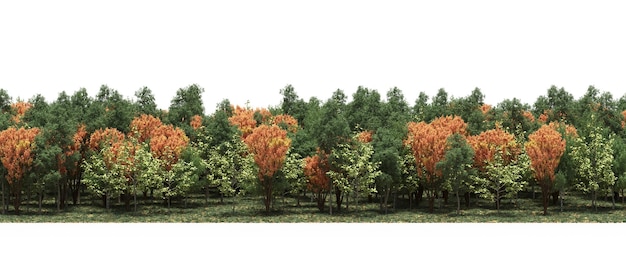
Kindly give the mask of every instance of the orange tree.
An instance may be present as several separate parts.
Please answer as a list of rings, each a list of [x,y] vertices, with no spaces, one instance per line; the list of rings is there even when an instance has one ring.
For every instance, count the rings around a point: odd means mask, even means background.
[[[33,153],[31,152],[34,146],[34,142],[35,138],[39,132],[38,128],[27,129],[10,127],[0,133],[0,159],[6,171],[6,176],[5,176],[12,194],[13,194],[13,203],[16,213],[19,213],[19,209],[21,201],[22,183],[23,178],[30,169],[33,162]],[[4,201],[4,181],[3,184],[3,199]],[[3,208],[5,204],[3,203]]]
[[[555,171],[565,150],[566,144],[560,133],[547,125],[543,125],[539,130],[529,135],[529,140],[525,145],[527,153],[531,160],[531,167],[534,173],[535,177],[541,188],[542,192],[544,215],[547,213],[548,198],[555,180]]]
[[[326,199],[326,197],[330,189],[330,179],[328,175],[330,168],[328,164],[328,159],[326,154],[322,151],[318,149],[317,154],[313,156],[305,157],[304,174],[308,177],[307,189],[314,193],[316,200],[318,209],[323,212],[324,206]]]
[[[446,116],[435,119],[431,123],[419,122],[420,123],[410,122],[408,125],[408,133],[404,143],[409,145],[415,158],[416,168],[420,184],[425,190],[429,199],[429,210],[433,212],[435,194],[443,187],[444,179],[441,170],[436,168],[436,164],[440,162],[444,157],[446,149],[446,141],[449,136],[455,133],[465,135],[467,126],[463,120],[457,116]]]
[[[72,142],[64,148],[63,152],[57,155],[58,170],[62,177],[67,177],[69,181],[69,186],[72,196],[73,203],[77,204],[79,199],[82,170],[81,164],[84,160],[86,155],[88,137],[85,125],[80,124],[72,137]],[[65,195],[61,196],[65,198]]]
[[[291,140],[287,136],[287,132],[274,125],[261,125],[253,130],[253,131],[244,141],[247,146],[249,151],[253,156],[257,166],[259,181],[262,190],[266,212],[269,212],[272,201],[274,184],[274,176],[282,167],[285,161],[287,152],[291,144]]]
[[[475,154],[474,159],[474,166],[478,171],[478,175],[472,177],[473,192],[479,193],[482,197],[495,200],[496,208],[499,209],[501,198],[508,195],[512,196],[517,190],[521,188],[519,180],[523,177],[516,173],[518,172],[523,173],[523,163],[517,164],[518,157],[522,152],[521,146],[517,142],[514,135],[503,130],[497,125],[495,129],[485,131],[475,136],[468,137],[468,141],[474,150]],[[516,174],[500,174],[497,172],[504,172],[503,168],[510,167]]]

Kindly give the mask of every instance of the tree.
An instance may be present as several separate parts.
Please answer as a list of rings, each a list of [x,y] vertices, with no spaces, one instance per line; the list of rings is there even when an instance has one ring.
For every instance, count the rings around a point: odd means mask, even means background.
[[[183,197],[196,185],[198,178],[198,174],[200,170],[194,162],[193,156],[196,155],[192,147],[186,147],[184,151],[185,155],[183,157],[184,159],[180,159],[167,170],[163,172],[164,176],[163,177],[164,181],[161,189],[161,193],[169,208],[171,207],[172,198],[179,197]]]
[[[534,173],[535,177],[541,188],[542,192],[544,215],[546,215],[547,211],[549,196],[554,185],[555,179],[555,172],[559,164],[561,158],[565,150],[566,143],[559,132],[547,125],[543,125],[539,130],[529,135],[529,141],[525,144],[526,151],[531,161],[531,167]]]
[[[592,197],[592,206],[597,209],[596,201],[598,192],[611,192],[615,183],[615,176],[612,169],[613,161],[613,137],[605,138],[602,133],[600,127],[594,126],[589,129],[590,133],[587,137],[581,137],[576,139],[573,147],[571,155],[577,166],[577,170],[579,174],[579,178],[574,187],[586,193],[591,193]]]
[[[517,159],[518,155],[522,152],[520,144],[517,143],[513,134],[506,132],[498,126],[494,129],[488,130],[483,132],[478,135],[468,137],[468,141],[471,145],[475,152],[474,161],[474,168],[478,169],[478,174],[472,178],[474,183],[471,186],[476,189],[472,191],[479,193],[487,191],[478,184],[489,180],[489,174],[487,166],[490,164],[495,164],[494,160],[498,155],[502,161],[500,162],[501,166],[505,166]],[[496,206],[498,207],[500,202],[499,200]],[[493,196],[491,195],[482,195],[485,196]]]
[[[140,116],[133,119],[130,124],[130,130],[129,135],[137,139],[139,143],[143,143],[148,141],[154,136],[157,131],[158,127],[164,126],[160,119],[148,114],[141,114]]]
[[[288,85],[279,91],[283,98],[281,104],[282,113],[289,115],[295,118],[299,124],[303,122],[306,115],[306,104],[303,100],[299,98],[295,91],[292,85]]]
[[[328,176],[328,172],[330,168],[328,164],[328,159],[326,154],[322,151],[318,149],[318,153],[315,155],[307,157],[303,160],[305,161],[304,172],[308,179],[308,184],[307,186],[310,191],[314,193],[317,204],[318,209],[323,212],[324,209],[324,204],[325,204],[327,195],[330,190],[330,177]]]
[[[435,195],[440,191],[444,182],[441,170],[436,169],[436,164],[444,158],[446,147],[446,139],[452,134],[457,133],[465,135],[466,125],[463,120],[459,117],[446,116],[435,119],[432,123],[418,122],[420,123],[410,122],[408,125],[408,132],[406,141],[404,142],[410,146],[416,161],[416,167],[420,183],[426,191],[429,199],[429,211],[433,211]]]
[[[188,138],[182,130],[171,125],[161,125],[152,132],[152,136],[149,143],[150,149],[154,157],[163,161],[164,170],[167,172],[171,171],[172,167],[179,162],[181,153],[187,146],[189,142]]]
[[[127,186],[127,179],[123,176],[124,170],[120,165],[113,162],[116,157],[113,146],[106,146],[97,152],[91,155],[83,164],[84,170],[84,183],[89,191],[103,197],[105,209],[106,207],[107,211],[110,207],[109,198],[119,196],[123,193]]]
[[[349,127],[354,133],[362,130],[373,130],[380,127],[381,123],[381,118],[380,113],[382,105],[379,93],[375,90],[371,90],[365,87],[359,86],[356,92],[352,96],[353,100],[346,105],[346,117],[348,120]]]
[[[126,99],[116,90],[110,88],[105,85],[102,85],[96,97],[95,102],[90,106],[91,110],[90,116],[92,116],[97,123],[93,125],[93,129],[114,128],[123,133],[127,133],[129,130],[129,124],[135,115],[133,106],[130,100]]]
[[[193,84],[187,87],[178,89],[175,96],[171,101],[167,118],[167,122],[182,129],[188,136],[192,130],[189,123],[194,115],[204,116],[204,108],[202,98],[202,92],[203,94],[205,89],[195,84]]]
[[[225,196],[236,198],[241,195],[245,194],[246,191],[252,190],[252,183],[254,179],[254,161],[252,156],[248,155],[247,148],[238,135],[232,135],[232,139],[217,146],[205,147],[200,148],[208,148],[208,153],[206,157],[208,173],[205,183],[206,192],[209,186],[217,186],[222,198]],[[235,204],[233,200],[233,211],[235,208]],[[208,193],[205,193],[206,196],[208,200]]]
[[[287,155],[286,159],[285,164],[280,172],[282,178],[284,178],[284,193],[296,197],[297,201],[297,206],[300,207],[300,195],[306,191],[307,187],[307,179],[304,173],[303,167],[305,160],[297,153],[293,153],[290,151]]]
[[[26,129],[22,127],[18,129],[12,127],[0,132],[0,159],[6,171],[5,178],[13,195],[13,203],[15,212],[19,214],[19,209],[21,202],[21,196],[23,179],[30,170],[34,159],[32,151],[34,147],[35,138],[39,132],[39,128]],[[3,196],[4,194],[4,187],[3,189]]]
[[[470,176],[475,174],[472,166],[474,159],[474,151],[463,136],[459,134],[453,134],[446,139],[447,149],[444,160],[440,161],[436,166],[448,179],[451,190],[456,194],[457,204],[457,214],[460,214],[460,198],[459,194],[462,192],[469,192],[468,184],[470,181]]]
[[[617,179],[615,186],[615,196],[619,196],[621,192],[622,202],[624,202],[624,189],[626,189],[626,143],[622,137],[618,136],[614,138],[613,151],[614,155],[613,166],[613,170],[614,174]]]
[[[253,130],[253,131],[244,141],[253,157],[258,169],[259,184],[262,187],[266,212],[269,212],[273,197],[274,180],[273,179],[277,171],[281,169],[285,161],[287,152],[291,144],[291,140],[287,136],[287,132],[274,125],[270,126],[266,125],[261,125]]]
[[[158,117],[159,113],[155,101],[155,97],[153,93],[149,88],[144,86],[135,92],[136,102],[135,101],[136,110],[137,114],[144,114],[153,116]]]
[[[527,154],[520,154],[515,160],[509,161],[506,160],[507,155],[502,151],[498,151],[493,160],[488,161],[485,167],[485,171],[481,177],[476,177],[472,176],[473,180],[474,190],[483,198],[491,200],[495,202],[497,210],[500,210],[502,198],[513,198],[527,184],[523,180],[523,176],[529,167],[529,160]]]
[[[347,196],[353,195],[358,206],[359,194],[376,192],[373,186],[377,177],[382,173],[379,170],[380,163],[374,162],[372,158],[374,153],[373,146],[368,142],[359,141],[359,136],[355,135],[350,143],[341,144],[338,148],[334,149],[330,156],[331,169],[328,174],[334,186]],[[349,202],[348,204],[346,208],[349,208]]]

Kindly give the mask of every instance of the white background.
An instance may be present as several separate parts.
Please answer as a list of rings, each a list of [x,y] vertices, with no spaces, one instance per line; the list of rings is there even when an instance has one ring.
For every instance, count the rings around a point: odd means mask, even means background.
[[[496,104],[507,98],[517,97],[530,105],[552,85],[564,88],[579,99],[591,84],[619,99],[626,91],[626,41],[623,37],[626,19],[620,1],[272,1],[2,1],[0,5],[0,84],[13,98],[27,100],[39,92],[52,102],[63,89],[70,94],[84,86],[93,97],[103,83],[129,97],[145,85],[154,91],[159,108],[167,109],[177,89],[195,83],[206,89],[204,99],[206,114],[212,113],[217,103],[226,98],[234,104],[243,105],[248,99],[253,107],[279,105],[281,98],[278,90],[291,83],[299,95],[307,101],[312,95],[326,101],[338,87],[351,96],[359,85],[378,90],[384,96],[389,88],[396,86],[402,90],[411,106],[421,90],[432,97],[440,87],[458,98],[467,95],[478,86],[486,96],[487,103]]]

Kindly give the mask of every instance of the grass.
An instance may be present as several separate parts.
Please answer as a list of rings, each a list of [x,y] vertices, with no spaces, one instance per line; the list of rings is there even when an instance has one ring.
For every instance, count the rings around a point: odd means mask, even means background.
[[[109,211],[105,209],[99,200],[93,201],[87,196],[81,205],[70,205],[64,210],[57,212],[53,200],[46,200],[40,213],[34,201],[22,204],[20,215],[14,213],[11,207],[8,214],[0,215],[0,222],[9,223],[614,223],[626,221],[626,204],[617,201],[613,210],[611,202],[603,199],[598,201],[598,209],[594,211],[588,196],[580,194],[566,196],[563,212],[558,206],[550,206],[544,217],[539,195],[533,200],[529,194],[522,194],[516,206],[512,200],[504,200],[501,211],[496,211],[494,203],[479,199],[472,198],[472,207],[466,208],[462,205],[460,214],[456,214],[456,201],[451,197],[447,204],[435,205],[434,213],[429,213],[425,199],[415,208],[408,210],[408,202],[399,199],[398,208],[385,214],[380,211],[378,203],[360,203],[357,209],[352,202],[349,210],[344,209],[338,214],[334,208],[333,215],[318,210],[315,203],[303,198],[300,206],[296,206],[296,199],[290,198],[277,198],[273,212],[265,213],[261,198],[251,197],[237,199],[233,213],[233,200],[227,197],[222,204],[218,198],[211,198],[206,205],[203,195],[195,195],[187,199],[186,205],[174,202],[169,210],[163,203],[140,200],[137,212],[126,210],[124,204],[114,203]]]

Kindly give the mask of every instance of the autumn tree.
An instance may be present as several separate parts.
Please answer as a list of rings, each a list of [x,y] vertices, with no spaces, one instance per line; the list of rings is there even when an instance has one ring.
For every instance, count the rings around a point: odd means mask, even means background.
[[[280,170],[284,164],[287,152],[291,144],[291,140],[287,136],[287,132],[274,125],[270,126],[266,125],[261,125],[253,130],[253,132],[244,140],[251,155],[252,154],[258,170],[258,178],[262,191],[266,212],[269,212],[273,197],[274,191],[274,176],[278,170]]]
[[[330,177],[328,176],[328,172],[330,168],[328,164],[328,160],[327,155],[322,152],[324,151],[318,150],[318,152],[316,155],[307,157],[304,159],[305,163],[304,168],[304,173],[308,179],[308,183],[307,187],[313,193],[316,200],[318,209],[323,212],[326,199],[327,195],[330,190]]]
[[[32,150],[34,147],[35,138],[39,132],[39,128],[26,129],[22,127],[18,129],[12,127],[0,132],[0,159],[6,171],[5,180],[6,178],[10,190],[13,195],[13,201],[14,209],[18,214],[21,202],[21,198],[23,179],[31,168],[33,161],[33,157]],[[3,183],[3,194],[4,196],[4,181]]]
[[[137,139],[139,143],[143,143],[148,141],[157,131],[158,127],[164,126],[160,119],[151,115],[145,114],[141,114],[140,116],[133,119],[130,124],[130,130],[129,135]]]
[[[494,129],[488,130],[474,136],[469,136],[468,140],[475,152],[474,159],[474,168],[476,168],[478,172],[473,178],[473,182],[479,183],[483,183],[483,187],[491,182],[494,186],[499,186],[499,183],[503,183],[498,179],[493,179],[489,177],[489,173],[487,167],[490,163],[494,165],[494,160],[497,156],[501,156],[500,166],[505,166],[517,159],[518,155],[522,152],[521,147],[516,140],[514,135],[503,130],[498,126]],[[480,189],[483,193],[489,191],[484,189],[477,185],[473,185],[475,193]],[[466,193],[466,203],[469,203],[469,197]],[[495,205],[499,206],[499,201]],[[513,174],[508,176],[515,177]],[[514,184],[511,182],[507,182],[505,183]],[[487,194],[486,196],[492,196]],[[495,192],[492,188],[491,190]]]
[[[418,122],[420,123],[410,122],[408,125],[408,134],[405,143],[411,147],[416,163],[417,174],[420,180],[420,184],[424,186],[429,200],[429,211],[433,211],[435,195],[441,190],[444,179],[441,170],[436,168],[436,164],[441,161],[444,157],[446,149],[446,139],[451,135],[455,133],[465,135],[466,125],[463,120],[459,117],[446,116],[435,119],[432,123]]]
[[[544,215],[546,215],[547,211],[549,196],[553,187],[555,179],[555,171],[565,150],[566,143],[559,132],[547,125],[543,125],[539,130],[529,135],[529,141],[525,144],[526,151],[531,161],[531,167],[534,173],[535,177],[541,188],[542,192],[542,200],[544,211]]]

